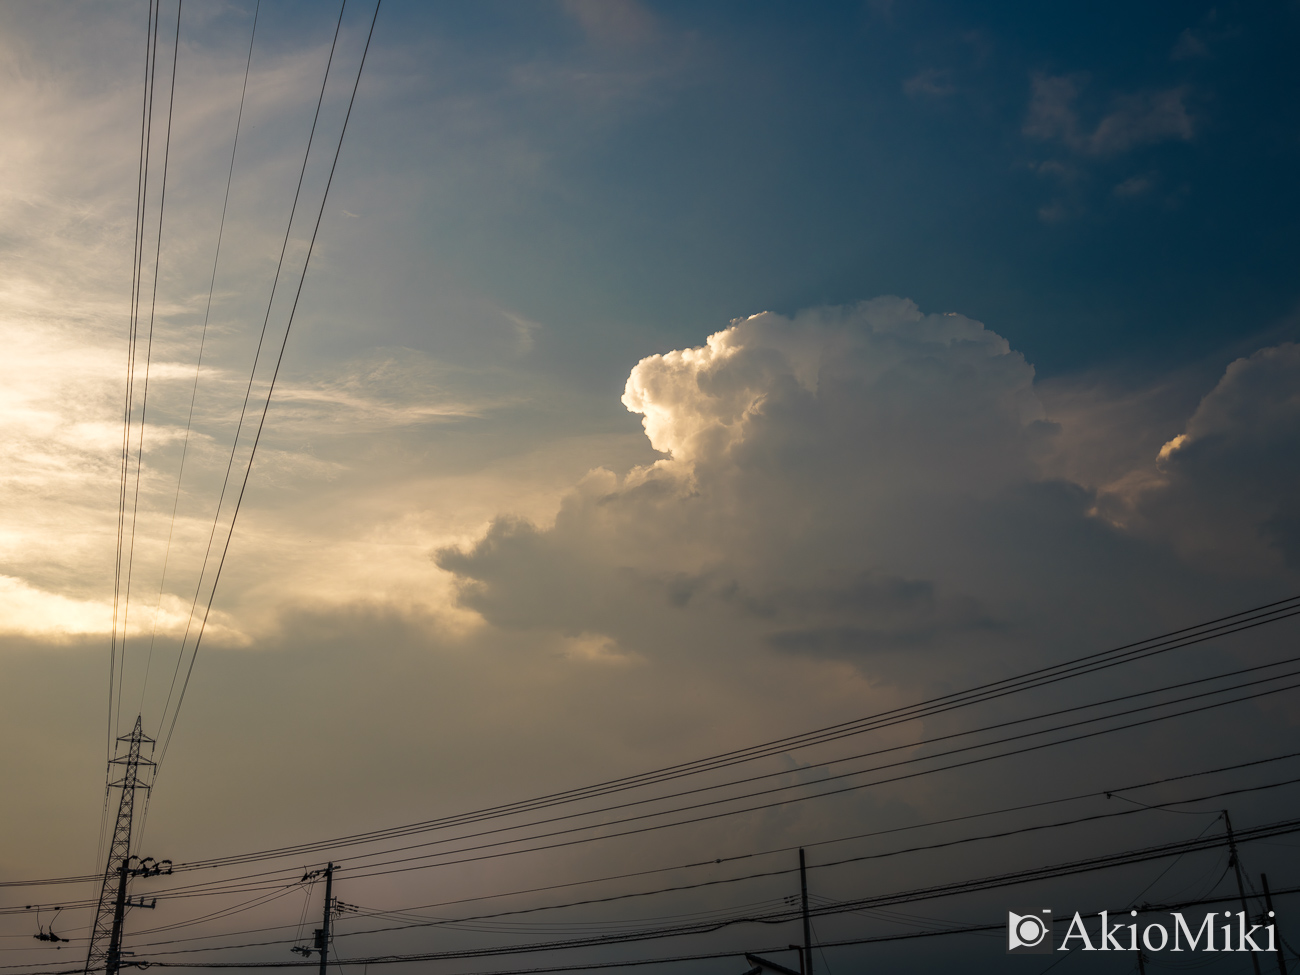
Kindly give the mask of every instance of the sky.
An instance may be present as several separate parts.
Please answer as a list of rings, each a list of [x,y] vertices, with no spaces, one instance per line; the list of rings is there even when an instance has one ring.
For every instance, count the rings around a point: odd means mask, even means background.
[[[1298,4],[655,3],[648,0],[408,3],[374,5],[160,0],[146,188],[139,204],[148,2],[0,6],[0,624],[0,728],[8,744],[0,819],[0,962],[43,973],[83,964],[98,879],[37,888],[18,882],[103,875],[107,756],[138,713],[162,760],[134,848],[196,872],[135,881],[159,906],[127,915],[127,945],[155,963],[290,962],[324,896],[306,871],[339,861],[336,958],[466,951],[730,919],[717,930],[585,947],[420,961],[438,974],[716,955],[643,967],[683,973],[747,970],[742,953],[803,941],[798,919],[735,920],[790,909],[802,845],[823,944],[986,924],[991,931],[821,948],[815,970],[1005,970],[1004,913],[1049,905],[1062,914],[1235,896],[1219,810],[1245,831],[1291,819],[1295,795],[1294,620],[1281,619],[1021,692],[812,741],[784,741],[1290,598],[1300,589],[1300,142]],[[1200,837],[1215,846],[1105,870],[939,898],[864,899]],[[1294,832],[1242,842],[1246,883],[1299,888]],[[677,772],[532,805],[517,804],[671,767]],[[677,767],[776,740],[737,766]],[[1128,954],[1067,962],[1101,972],[1132,970]],[[1282,936],[1300,941],[1292,894],[1280,895]],[[421,822],[409,839],[341,840]],[[256,867],[228,858],[303,844]],[[129,360],[138,233],[137,357]],[[29,941],[58,912],[59,945]]]

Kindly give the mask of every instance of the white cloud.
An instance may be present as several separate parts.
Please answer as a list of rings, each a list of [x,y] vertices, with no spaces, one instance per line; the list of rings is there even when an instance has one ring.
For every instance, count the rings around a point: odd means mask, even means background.
[[[1069,404],[1069,434],[1047,419],[1034,389],[1033,368],[997,334],[961,315],[924,315],[909,300],[883,298],[853,306],[751,316],[709,337],[704,346],[647,357],[632,370],[623,396],[662,459],[624,474],[595,469],[567,495],[552,527],[503,516],[470,546],[442,548],[435,560],[456,576],[461,604],[500,629],[613,647],[649,660],[665,654],[774,653],[853,661],[871,675],[923,681],[909,657],[943,655],[944,666],[957,666],[953,653],[1014,652],[1045,640],[1087,646],[1203,614],[1206,601],[1243,603],[1264,570],[1278,584],[1278,558],[1257,572],[1187,560],[1177,512],[1194,503],[1229,505],[1280,546],[1299,536],[1293,459],[1300,456],[1300,412],[1293,350],[1269,350],[1233,368],[1197,412],[1177,446],[1166,449],[1157,472],[1142,399],[1130,396],[1110,420],[1132,429],[1137,450],[1101,444],[1114,438]],[[1212,442],[1253,460],[1237,466],[1226,494],[1190,464]],[[1088,466],[1106,470],[1106,485],[1073,479]],[[1057,629],[1062,614],[1074,621],[1069,635]],[[1138,499],[1120,514],[1120,496]]]
[[[625,474],[594,470],[566,497],[552,528],[501,517],[472,547],[441,549],[437,562],[458,577],[461,602],[499,627],[566,634],[600,633],[639,654],[698,651],[720,638],[733,648],[865,660],[864,653],[984,645],[1038,595],[1087,580],[1109,592],[1148,558],[1131,540],[1089,515],[1093,496],[1084,488],[1047,479],[1040,473],[1055,433],[1033,391],[1033,369],[1002,337],[963,315],[923,315],[910,300],[883,298],[853,306],[810,309],[790,318],[768,312],[737,321],[699,347],[648,357],[631,370],[624,397],[663,459]]]
[[[1275,575],[1281,562],[1300,572],[1300,344],[1284,343],[1233,361],[1216,387],[1204,397],[1182,432],[1163,445],[1156,460],[1161,478],[1151,480],[1131,501],[1141,529],[1164,533],[1187,551],[1247,575]]]

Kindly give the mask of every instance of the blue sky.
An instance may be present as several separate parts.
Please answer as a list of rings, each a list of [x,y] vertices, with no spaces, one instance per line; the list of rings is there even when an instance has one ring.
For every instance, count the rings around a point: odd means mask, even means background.
[[[662,4],[635,27],[644,35],[600,36],[549,9],[494,5],[385,11],[388,42],[403,53],[413,97],[395,105],[409,127],[404,137],[359,126],[357,141],[414,169],[473,151],[436,109],[448,99],[487,100],[535,167],[502,185],[416,190],[409,239],[432,269],[455,268],[463,279],[598,349],[618,327],[684,339],[714,322],[765,309],[784,311],[889,292],[993,322],[1047,375],[1132,361],[1156,372],[1226,350],[1280,325],[1294,309],[1296,124],[1294,59],[1287,56],[1297,14],[1285,5],[1195,8],[1184,5],[921,5]],[[1076,134],[1032,130],[1033,79],[1068,79]],[[1104,119],[1127,111],[1132,132],[1107,144],[1086,142]],[[1154,113],[1153,101],[1170,92],[1186,119],[1172,129]],[[512,74],[531,70],[548,79],[532,91],[503,88]],[[430,33],[444,43],[437,49],[402,47],[406,30],[423,45]],[[650,352],[654,339],[644,336],[633,348]]]

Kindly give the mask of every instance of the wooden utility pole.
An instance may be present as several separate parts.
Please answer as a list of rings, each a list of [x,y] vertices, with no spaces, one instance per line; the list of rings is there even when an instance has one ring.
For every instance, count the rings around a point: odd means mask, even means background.
[[[1275,945],[1278,965],[1280,975],[1288,975],[1280,936],[1275,929],[1276,941]],[[1261,873],[1261,881],[1265,902],[1265,907],[1268,914],[1265,919],[1266,922],[1269,915],[1273,915],[1273,908],[1271,900],[1271,895],[1266,874]],[[1276,925],[1276,917],[1273,921]]]
[[[1222,813],[1225,825],[1230,854],[1230,863],[1234,869],[1244,918],[1248,919],[1249,915],[1237,848],[1228,810],[1224,809]],[[1262,975],[1256,952],[1250,952],[1254,975]],[[1244,950],[1244,945],[1240,947]]]
[[[804,975],[813,975],[813,954],[806,873],[805,851],[800,847],[799,854],[802,916],[804,945],[801,969]]]
[[[332,877],[334,865],[330,862],[324,872],[326,882],[322,929],[318,933],[318,946],[320,953],[319,975],[327,975],[327,970],[331,925],[332,891]]]

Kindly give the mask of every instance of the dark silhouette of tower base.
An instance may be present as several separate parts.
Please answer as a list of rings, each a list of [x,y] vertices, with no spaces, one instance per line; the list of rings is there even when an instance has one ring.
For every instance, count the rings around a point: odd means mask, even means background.
[[[123,921],[127,904],[127,882],[132,872],[130,866],[134,807],[137,790],[150,788],[150,783],[141,780],[141,769],[152,769],[156,763],[141,755],[142,748],[147,742],[151,754],[156,741],[143,734],[141,719],[138,715],[131,734],[117,738],[118,742],[125,745],[125,752],[111,760],[110,767],[122,767],[122,776],[118,781],[109,783],[109,787],[120,790],[118,810],[105,870],[101,893],[91,933],[85,973],[102,970],[108,975],[117,975],[121,965]]]

